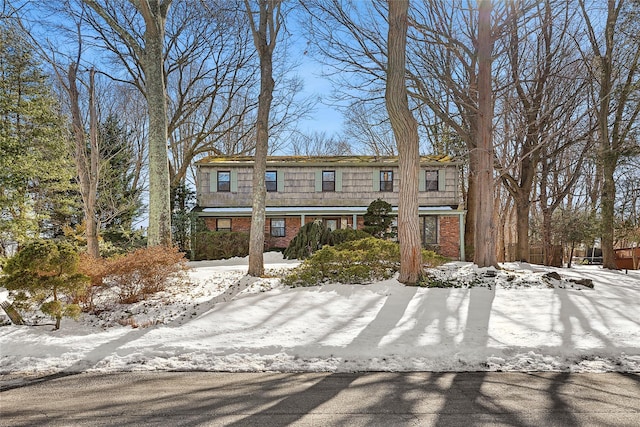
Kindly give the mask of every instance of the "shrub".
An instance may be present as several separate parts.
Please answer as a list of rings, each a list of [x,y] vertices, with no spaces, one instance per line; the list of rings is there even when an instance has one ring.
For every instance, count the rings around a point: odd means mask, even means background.
[[[345,242],[335,247],[327,246],[318,251],[296,268],[284,279],[284,283],[291,286],[311,286],[326,282],[357,283],[365,283],[390,277],[397,271],[399,263],[399,252],[397,243],[369,237],[369,238]]]
[[[333,244],[332,233],[321,221],[314,221],[301,227],[284,252],[285,259],[306,259],[325,245],[329,245]]]
[[[124,255],[134,250],[145,248],[147,245],[147,240],[142,230],[129,230],[122,227],[112,227],[103,231],[102,236],[104,238],[100,242],[100,255],[103,257],[111,257],[117,255]]]
[[[84,312],[94,312],[96,309],[95,299],[108,287],[105,284],[105,278],[108,274],[109,263],[109,259],[105,258],[95,258],[84,252],[79,255],[80,262],[79,267],[79,271],[89,277],[90,283],[85,292],[81,294],[73,294],[74,303],[78,304]]]
[[[379,198],[370,203],[364,216],[364,231],[375,237],[384,238],[395,237],[395,232],[390,231],[393,218],[390,214],[392,210],[392,205]]]
[[[114,291],[119,303],[128,304],[138,302],[157,292],[164,291],[172,280],[179,277],[186,268],[186,260],[183,253],[179,252],[178,248],[156,247],[139,249],[126,255],[118,256],[109,259],[93,260],[82,267],[91,280],[91,301],[85,301],[86,308],[95,309],[93,298],[95,294],[108,289]]]
[[[345,242],[367,238],[372,236],[370,234],[362,230],[355,230],[351,228],[345,229],[339,229],[332,231],[332,238],[334,245],[337,245]]]
[[[0,286],[3,286],[13,294],[16,306],[28,307],[33,304],[37,305],[41,311],[55,319],[55,329],[59,329],[62,317],[76,318],[80,313],[80,307],[69,300],[71,296],[83,294],[89,282],[89,278],[78,271],[79,260],[76,248],[67,242],[56,242],[49,240],[37,240],[27,244],[13,257],[9,259],[3,270],[3,275],[0,279]]]
[[[390,241],[369,237],[368,238],[348,241],[334,247],[330,246],[325,246],[284,277],[283,283],[290,286],[312,286],[327,282],[336,282],[348,284],[361,284],[390,278],[393,274],[399,270],[400,262],[399,244]],[[431,267],[441,265],[447,259],[431,251],[422,250],[423,263]]]
[[[242,232],[227,232],[201,231],[195,235],[194,249],[195,248],[194,260],[210,260],[225,259],[233,257],[244,257],[248,255],[249,249],[249,234]]]

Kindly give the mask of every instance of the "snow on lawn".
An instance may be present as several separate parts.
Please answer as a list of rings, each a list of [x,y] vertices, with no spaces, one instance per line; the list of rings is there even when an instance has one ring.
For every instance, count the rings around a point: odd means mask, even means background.
[[[0,326],[0,374],[6,376],[86,371],[101,372],[144,370],[270,371],[543,371],[640,372],[640,271],[608,271],[596,266],[577,266],[571,269],[557,269],[520,263],[505,263],[502,270],[480,269],[468,263],[449,263],[432,272],[433,279],[462,287],[440,288],[405,287],[394,279],[365,285],[328,284],[309,288],[287,288],[275,277],[298,264],[271,253],[265,255],[267,274],[273,278],[256,279],[245,276],[247,259],[191,263],[190,282],[136,305],[118,307],[98,317],[86,315],[78,321],[64,319],[61,330],[53,332],[50,326]],[[586,287],[575,282],[590,278],[595,288]]]

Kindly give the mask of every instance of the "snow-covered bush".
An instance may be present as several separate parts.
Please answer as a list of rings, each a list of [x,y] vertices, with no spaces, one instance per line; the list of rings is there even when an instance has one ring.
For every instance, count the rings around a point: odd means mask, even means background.
[[[8,260],[3,270],[3,274],[0,278],[0,285],[9,290],[14,298],[14,303],[17,307],[28,308],[35,304],[45,314],[55,319],[55,329],[59,329],[62,317],[76,318],[80,313],[80,307],[71,300],[73,296],[83,294],[89,282],[88,277],[78,271],[79,260],[76,248],[67,242],[56,242],[49,240],[37,240],[26,244],[14,257]]]

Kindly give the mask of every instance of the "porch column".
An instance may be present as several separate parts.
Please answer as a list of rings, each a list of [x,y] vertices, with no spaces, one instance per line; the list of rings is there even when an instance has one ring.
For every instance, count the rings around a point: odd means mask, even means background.
[[[352,217],[352,228],[355,230],[357,230],[357,214],[353,214]]]

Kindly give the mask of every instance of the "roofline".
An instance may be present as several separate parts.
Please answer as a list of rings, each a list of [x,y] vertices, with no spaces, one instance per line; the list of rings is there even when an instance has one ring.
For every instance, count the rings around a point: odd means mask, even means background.
[[[319,166],[342,166],[346,167],[368,165],[376,166],[380,165],[389,166],[398,166],[398,156],[267,156],[267,164],[270,166],[290,166],[293,164],[300,166],[316,167]],[[196,166],[245,166],[252,165],[254,161],[254,156],[210,156],[195,162]],[[451,156],[445,155],[428,155],[426,156],[420,156],[420,163],[432,165],[462,165],[461,161],[454,160]]]

